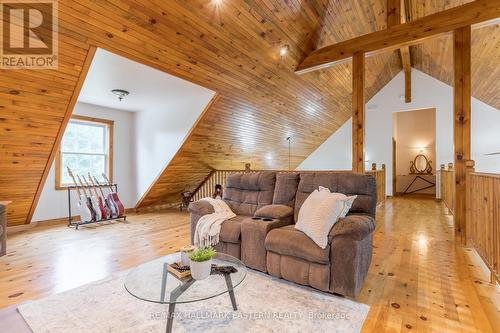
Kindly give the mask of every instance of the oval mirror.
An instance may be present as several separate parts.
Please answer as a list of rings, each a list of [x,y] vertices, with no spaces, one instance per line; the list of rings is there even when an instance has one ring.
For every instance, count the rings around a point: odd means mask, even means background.
[[[415,168],[418,173],[425,173],[427,169],[428,163],[428,161],[425,155],[421,154],[420,154],[416,156],[414,162]]]

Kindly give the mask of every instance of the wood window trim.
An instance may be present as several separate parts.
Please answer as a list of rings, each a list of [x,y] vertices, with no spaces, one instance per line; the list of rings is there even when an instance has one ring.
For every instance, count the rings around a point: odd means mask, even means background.
[[[112,184],[113,180],[113,147],[114,121],[112,120],[98,118],[78,115],[73,115],[69,120],[78,120],[97,123],[106,124],[108,127],[108,150],[109,154],[108,159],[108,169],[109,179]],[[55,191],[67,190],[67,186],[61,184],[61,170],[62,172],[61,163],[61,157],[60,144],[56,152],[55,163]]]

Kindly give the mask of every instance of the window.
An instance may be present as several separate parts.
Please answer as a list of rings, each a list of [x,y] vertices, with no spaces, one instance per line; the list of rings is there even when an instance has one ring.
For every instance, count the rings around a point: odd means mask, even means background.
[[[109,180],[112,181],[112,151],[113,121],[79,116],[73,116],[69,122],[62,139],[59,151],[56,157],[56,189],[63,189],[70,185],[75,185],[67,170],[67,166],[69,166],[74,175],[83,175],[87,176],[89,172],[98,179],[99,182],[105,182],[101,173],[105,173]]]

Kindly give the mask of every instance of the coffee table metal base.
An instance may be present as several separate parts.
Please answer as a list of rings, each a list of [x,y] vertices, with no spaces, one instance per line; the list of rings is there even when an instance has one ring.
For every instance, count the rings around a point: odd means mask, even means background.
[[[179,286],[173,290],[170,294],[170,300],[168,310],[166,333],[171,333],[172,329],[176,302],[177,298],[189,288],[196,280],[191,278],[184,284]],[[234,311],[238,311],[232,281],[229,273],[223,273],[226,283],[232,306]],[[164,277],[162,280],[161,295],[161,299],[164,299],[165,297],[166,280],[168,275],[167,270],[167,262],[164,265]]]

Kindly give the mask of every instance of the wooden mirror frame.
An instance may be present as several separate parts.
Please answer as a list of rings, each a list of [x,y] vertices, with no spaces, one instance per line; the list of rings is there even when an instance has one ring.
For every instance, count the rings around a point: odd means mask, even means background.
[[[429,160],[425,155],[420,153],[416,155],[413,161],[410,161],[410,174],[432,174],[432,168],[431,163],[433,162]],[[423,170],[418,168],[417,165],[417,160],[423,157],[425,160],[425,167]]]

